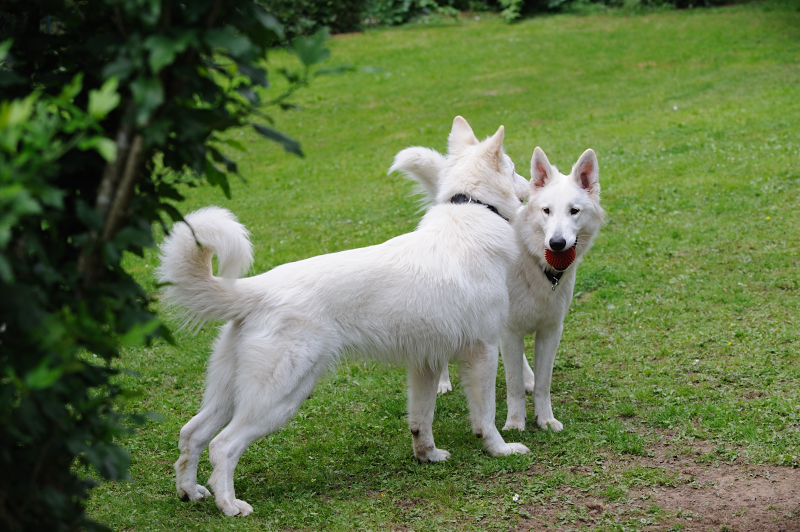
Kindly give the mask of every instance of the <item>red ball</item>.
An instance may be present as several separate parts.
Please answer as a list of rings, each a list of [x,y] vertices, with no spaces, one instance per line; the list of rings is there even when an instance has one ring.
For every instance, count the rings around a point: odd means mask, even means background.
[[[548,249],[545,249],[545,259],[550,266],[557,270],[564,270],[571,265],[571,263],[575,260],[576,254],[576,250],[574,246],[567,250],[560,252],[552,251]]]

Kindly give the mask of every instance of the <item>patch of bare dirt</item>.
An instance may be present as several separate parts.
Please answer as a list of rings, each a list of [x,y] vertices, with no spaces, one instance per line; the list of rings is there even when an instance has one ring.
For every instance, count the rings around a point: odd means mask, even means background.
[[[800,470],[788,468],[724,465],[703,467],[692,464],[675,464],[674,468],[691,481],[673,488],[652,489],[651,500],[665,510],[679,512],[685,515],[669,521],[683,522],[688,530],[709,531],[731,530],[752,531],[800,531]]]
[[[595,495],[566,488],[561,489],[551,502],[529,506],[523,509],[524,519],[518,523],[517,530],[580,530],[605,529],[616,523],[625,523],[641,530],[719,532],[800,532],[800,469],[774,466],[758,466],[720,462],[698,464],[695,459],[712,451],[715,446],[706,442],[697,441],[676,447],[668,443],[656,446],[652,457],[635,457],[606,464],[622,472],[635,467],[657,468],[676,477],[675,485],[633,488],[618,502],[603,500]],[[571,474],[581,474],[583,468],[573,467]]]

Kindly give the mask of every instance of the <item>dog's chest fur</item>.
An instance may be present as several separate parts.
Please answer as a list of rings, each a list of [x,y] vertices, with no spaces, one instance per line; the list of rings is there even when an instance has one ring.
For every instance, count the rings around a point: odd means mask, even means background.
[[[528,334],[541,330],[559,326],[563,321],[572,299],[578,260],[566,271],[555,288],[544,274],[541,263],[526,250],[522,250],[521,254],[509,271],[508,284],[510,309],[508,329],[518,332]]]

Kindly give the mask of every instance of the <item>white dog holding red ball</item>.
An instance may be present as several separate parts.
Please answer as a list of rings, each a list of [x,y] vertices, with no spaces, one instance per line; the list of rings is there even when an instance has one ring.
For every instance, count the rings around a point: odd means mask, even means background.
[[[507,277],[510,307],[508,320],[501,333],[500,346],[507,382],[508,415],[504,430],[515,429],[524,430],[526,422],[525,392],[533,394],[536,421],[539,427],[559,432],[564,425],[553,414],[550,392],[554,361],[562,334],[564,320],[573,296],[577,268],[583,255],[588,251],[604,220],[605,213],[600,204],[599,166],[595,153],[590,148],[582,154],[568,175],[561,174],[548,160],[544,152],[538,146],[532,155],[528,202],[521,207],[513,223],[520,252]],[[429,200],[434,203],[442,168],[445,168],[448,157],[428,148],[412,147],[399,152],[390,171],[401,171],[420,183]],[[534,374],[524,354],[524,336],[535,333]],[[444,393],[452,389],[446,366],[440,377],[439,392]]]

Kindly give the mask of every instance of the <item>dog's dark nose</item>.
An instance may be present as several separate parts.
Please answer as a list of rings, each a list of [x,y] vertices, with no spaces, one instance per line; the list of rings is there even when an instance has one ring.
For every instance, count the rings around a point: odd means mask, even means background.
[[[565,239],[560,237],[555,239],[555,237],[550,239],[549,243],[550,247],[553,251],[560,251],[564,249],[566,245]]]

